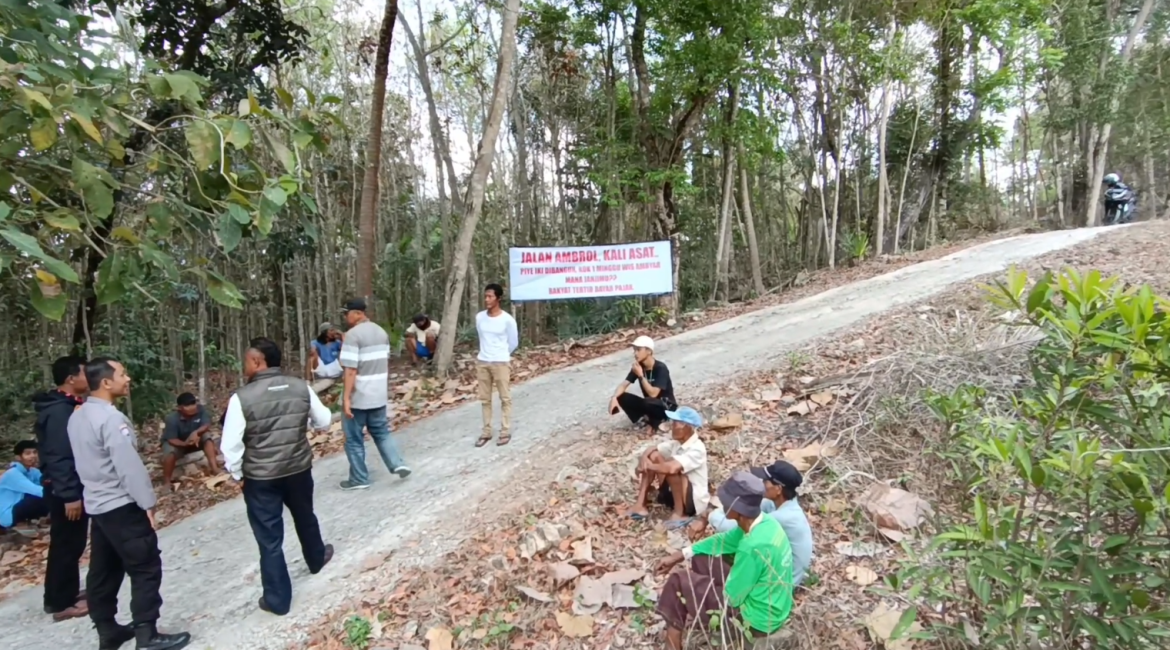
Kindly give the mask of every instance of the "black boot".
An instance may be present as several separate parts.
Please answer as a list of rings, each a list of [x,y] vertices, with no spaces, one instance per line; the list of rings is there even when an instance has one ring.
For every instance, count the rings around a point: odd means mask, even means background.
[[[175,634],[163,634],[158,631],[154,623],[136,624],[133,629],[136,641],[136,650],[178,650],[187,646],[191,639],[191,635],[186,632]]]
[[[96,624],[99,636],[99,650],[118,650],[127,642],[135,639],[135,632],[128,626],[120,625],[115,621],[113,622]]]

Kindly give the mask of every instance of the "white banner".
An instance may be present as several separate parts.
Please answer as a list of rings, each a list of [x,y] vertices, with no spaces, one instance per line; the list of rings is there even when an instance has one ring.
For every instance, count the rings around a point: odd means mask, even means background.
[[[666,294],[673,292],[670,241],[660,241],[585,247],[509,248],[510,298],[513,302],[638,295]]]

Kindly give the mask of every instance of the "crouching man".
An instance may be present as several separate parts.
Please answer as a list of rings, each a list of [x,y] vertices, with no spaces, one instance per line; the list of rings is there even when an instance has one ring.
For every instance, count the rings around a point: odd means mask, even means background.
[[[764,481],[748,472],[738,471],[719,489],[717,495],[726,508],[726,517],[736,523],[736,528],[707,538],[662,560],[659,569],[668,569],[686,560],[690,565],[669,577],[658,599],[657,612],[666,621],[666,645],[671,650],[681,650],[684,631],[689,623],[709,630],[712,615],[720,618],[719,630],[728,635],[746,635],[752,638],[769,636],[780,630],[787,621],[793,607],[792,552],[784,530],[776,519],[761,514],[761,506],[765,493]]]

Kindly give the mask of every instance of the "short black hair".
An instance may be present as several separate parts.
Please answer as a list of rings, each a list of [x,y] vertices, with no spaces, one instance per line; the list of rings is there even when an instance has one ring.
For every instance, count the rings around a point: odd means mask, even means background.
[[[266,337],[258,337],[251,340],[249,344],[249,348],[256,351],[262,355],[265,360],[266,364],[269,368],[279,368],[282,363],[282,356],[279,346],[273,341]]]
[[[81,356],[63,356],[54,361],[51,367],[53,381],[55,386],[62,386],[69,378],[83,373],[83,368],[86,364],[86,359]]]
[[[24,441],[17,442],[14,447],[14,455],[19,457],[29,450],[37,450],[37,442],[30,440],[22,440]]]
[[[504,289],[500,284],[496,283],[490,283],[485,286],[485,291],[492,291],[497,299],[503,298]]]
[[[421,313],[415,315],[412,319],[412,323],[416,324],[420,324],[425,322],[429,320],[429,317],[425,314]]]
[[[117,360],[110,357],[99,357],[89,361],[85,367],[85,372],[88,383],[91,390],[95,390],[100,389],[102,380],[111,379],[116,372],[112,364]]]
[[[178,406],[191,406],[197,404],[198,401],[195,395],[189,392],[184,392],[178,396],[176,402]]]

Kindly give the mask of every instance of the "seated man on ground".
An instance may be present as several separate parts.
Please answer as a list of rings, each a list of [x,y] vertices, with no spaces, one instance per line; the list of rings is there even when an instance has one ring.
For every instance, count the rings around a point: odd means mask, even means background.
[[[667,418],[667,412],[677,408],[672,381],[666,364],[654,358],[654,340],[647,336],[638,336],[632,345],[635,360],[630,372],[617,389],[609,404],[609,415],[616,415],[619,410],[623,411],[635,426],[647,426],[652,434]],[[633,383],[637,383],[642,395],[627,393],[626,389]]]
[[[689,406],[665,413],[672,422],[671,439],[652,447],[641,457],[637,471],[640,476],[639,492],[634,507],[628,512],[631,518],[641,522],[648,517],[647,500],[650,488],[658,483],[657,502],[673,511],[666,524],[667,529],[678,529],[684,527],[698,514],[705,512],[709,501],[707,451],[696,430],[703,423],[700,414]]]
[[[340,362],[340,355],[343,339],[343,334],[329,322],[320,324],[318,337],[312,341],[304,378],[311,383],[314,392],[319,394],[329,389],[342,377],[343,371]]]
[[[178,459],[196,450],[202,450],[208,462],[207,474],[213,475],[218,473],[217,451],[214,441],[209,434],[212,418],[192,393],[183,393],[178,397],[176,410],[167,416],[162,437],[164,491],[170,491],[173,484],[173,475]]]
[[[426,314],[417,314],[412,320],[412,324],[405,330],[405,347],[409,354],[413,364],[417,365],[420,360],[431,361],[437,349],[437,341],[440,331],[440,324],[432,320]]]
[[[32,441],[22,441],[15,445],[14,452],[16,459],[0,477],[0,527],[10,528],[16,524],[48,516],[48,508],[43,498],[42,475],[37,467],[39,460],[36,443]]]
[[[792,554],[785,531],[774,518],[762,515],[760,505],[764,499],[764,481],[748,472],[738,471],[718,489],[717,496],[727,509],[726,517],[737,525],[731,531],[718,533],[664,559],[659,564],[659,569],[668,569],[688,559],[689,566],[670,575],[659,596],[656,611],[666,622],[666,646],[671,650],[681,650],[685,630],[688,623],[704,630],[716,629],[710,624],[712,615],[720,617],[719,632],[727,637],[747,635],[754,639],[771,635],[780,630],[788,620],[793,606]],[[732,647],[734,638],[724,638],[725,645]]]
[[[764,481],[765,497],[761,506],[762,512],[774,518],[784,530],[789,541],[793,558],[793,584],[798,587],[805,578],[813,556],[813,542],[811,529],[807,517],[797,501],[797,488],[803,483],[802,475],[796,467],[786,461],[778,461],[768,466],[749,469],[750,473]],[[708,514],[708,523],[718,532],[733,531],[738,525],[723,512],[722,508],[715,508]]]

